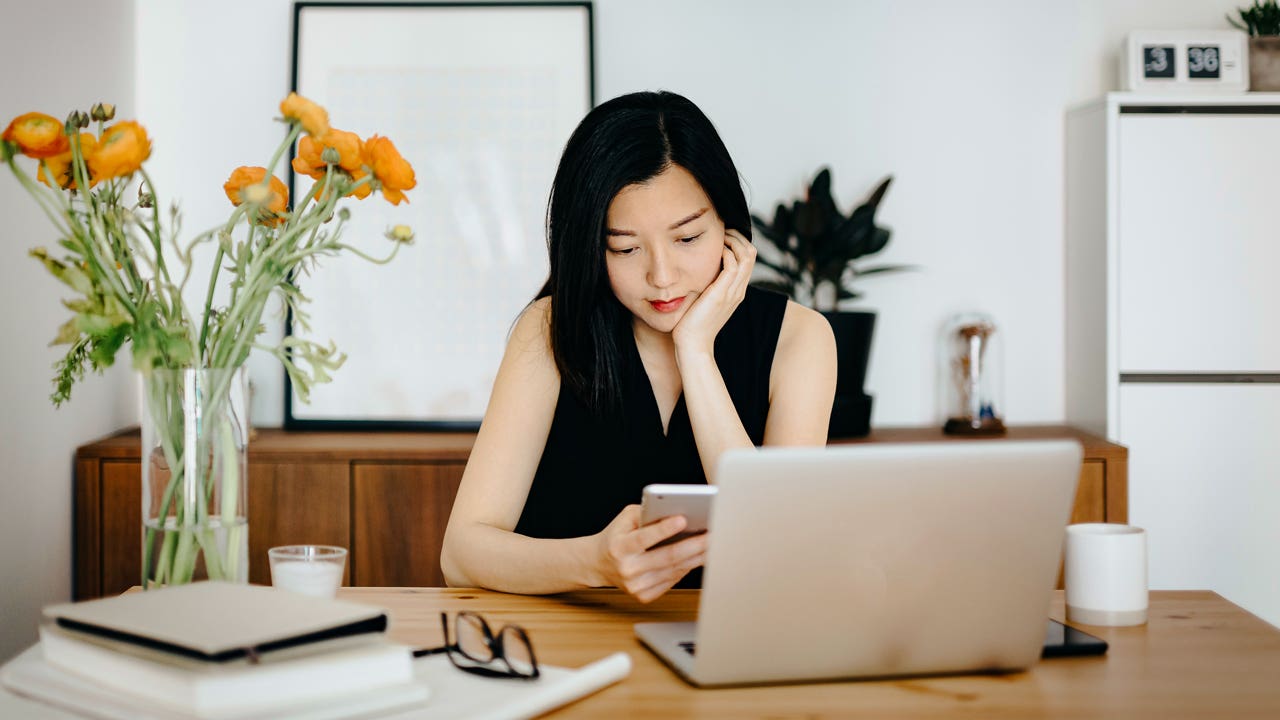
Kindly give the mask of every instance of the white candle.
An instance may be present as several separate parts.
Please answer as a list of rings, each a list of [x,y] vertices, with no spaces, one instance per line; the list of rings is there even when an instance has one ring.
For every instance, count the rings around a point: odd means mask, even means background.
[[[343,563],[320,561],[292,560],[290,561],[277,561],[271,564],[272,583],[274,587],[316,597],[333,597],[342,581]]]

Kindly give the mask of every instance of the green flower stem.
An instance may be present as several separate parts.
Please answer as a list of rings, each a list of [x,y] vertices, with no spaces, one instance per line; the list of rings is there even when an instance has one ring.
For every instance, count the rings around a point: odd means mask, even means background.
[[[200,373],[195,382],[211,377],[216,383],[209,388],[200,387],[203,417],[220,419],[200,424],[194,442],[183,447],[183,428],[194,419],[185,416],[183,400],[185,374],[174,371],[172,375],[180,379],[173,385],[168,378],[154,373],[148,379],[149,408],[153,424],[161,432],[160,443],[172,473],[163,495],[158,520],[163,537],[154,572],[149,561],[155,545],[155,529],[149,528],[144,544],[144,585],[189,582],[202,556],[209,579],[237,579],[239,550],[244,535],[237,516],[240,488],[240,470],[231,423],[226,417],[228,396],[217,381],[223,376],[237,377],[238,371]],[[215,522],[208,513],[216,470],[220,469],[223,482],[220,515]],[[216,438],[220,444],[218,456],[220,467],[205,464],[210,445]],[[184,488],[183,493],[195,492],[190,512],[184,502],[173,503],[178,487]],[[226,529],[226,554],[218,543],[216,526]],[[168,514],[171,504],[175,512],[173,528],[168,525]],[[196,468],[187,468],[184,462],[192,452]],[[195,483],[183,482],[194,476]]]
[[[288,149],[290,149],[302,132],[301,124],[297,122],[291,122],[290,130],[285,139],[278,147],[272,156],[266,168],[268,177],[264,178],[269,182],[269,176],[273,174],[275,167]]]
[[[240,535],[240,526],[238,522],[238,515],[240,488],[239,475],[240,469],[236,441],[230,420],[223,415],[220,424],[220,433],[221,465],[223,481],[221,491],[221,526],[226,530],[227,536],[224,569],[227,579],[232,580],[237,579]]]
[[[150,232],[147,233],[152,242],[156,259],[156,263],[159,273],[167,284],[173,285],[163,256],[162,243],[160,232],[161,225],[159,214],[160,202],[158,194],[150,177],[144,169],[140,168],[140,173],[151,197],[152,205],[153,224]]]
[[[375,258],[364,253],[355,247],[343,244],[335,245],[336,249],[348,251],[371,263],[379,265],[385,265],[391,262],[397,254],[402,244],[399,242],[395,242],[390,254],[384,258],[380,259]]]
[[[249,299],[235,308],[232,314],[224,321],[223,330],[232,329],[234,333],[231,347],[224,355],[217,352],[225,346],[220,343],[216,345],[211,355],[211,365],[217,367],[234,367],[242,362],[241,353],[247,355],[249,342],[255,334],[270,290],[287,280],[288,276],[272,276],[269,272],[271,266],[287,270],[295,265],[286,259],[275,260],[276,256],[287,248],[304,232],[317,228],[333,211],[339,197],[335,191],[315,212],[308,215],[297,225],[286,230],[283,235],[265,251],[256,256],[246,274],[249,279],[246,284],[245,297]]]
[[[180,399],[178,407],[173,406],[174,390],[165,379],[153,374],[144,380],[147,389],[148,407],[153,424],[161,433],[160,444],[170,471],[170,478],[162,495],[160,510],[158,514],[159,529],[164,539],[158,558],[157,583],[163,583],[162,578],[168,577],[173,555],[172,534],[167,527],[167,518],[176,488],[183,480],[184,466],[182,462]],[[151,572],[149,560],[154,540],[154,530],[149,529],[144,546],[144,588],[147,574]],[[143,462],[151,461],[148,456]]]
[[[55,207],[51,209],[47,203],[49,199],[46,195],[46,191],[55,192],[47,188],[40,187],[26,175],[14,161],[14,157],[10,157],[7,162],[10,168],[23,187],[36,199],[37,203],[60,232],[69,236],[73,235],[70,224],[64,224],[65,217],[59,217],[59,213],[65,212],[62,208]]]
[[[210,325],[211,307],[217,279],[224,255],[224,250],[219,244],[215,257],[205,301],[202,317],[203,319],[201,332],[197,347],[197,358],[204,359],[206,344]]]

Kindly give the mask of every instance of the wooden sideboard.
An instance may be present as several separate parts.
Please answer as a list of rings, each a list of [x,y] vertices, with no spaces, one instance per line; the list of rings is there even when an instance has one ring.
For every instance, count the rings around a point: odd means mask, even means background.
[[[266,550],[273,546],[304,543],[341,545],[350,549],[345,585],[372,587],[435,587],[445,585],[438,561],[444,530],[475,434],[466,433],[378,433],[290,432],[263,428],[251,440],[248,460],[250,582],[270,584]],[[141,507],[140,440],[135,428],[80,447],[76,453],[74,491],[74,596],[78,600],[119,593],[141,582]],[[1006,438],[1019,439],[1072,437],[1082,442],[1085,458],[1071,522],[1127,522],[1127,449],[1093,436],[1062,426],[1012,427]],[[1000,439],[962,439],[945,436],[936,428],[875,429],[869,437],[840,443],[923,441],[996,442]]]

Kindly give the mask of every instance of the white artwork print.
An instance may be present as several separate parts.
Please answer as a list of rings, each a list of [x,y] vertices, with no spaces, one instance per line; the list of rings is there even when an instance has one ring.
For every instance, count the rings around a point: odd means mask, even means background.
[[[388,136],[416,171],[417,187],[407,193],[410,203],[392,206],[377,195],[361,202],[343,237],[369,255],[383,256],[391,247],[383,235],[391,225],[410,224],[417,237],[390,265],[377,266],[353,257],[331,259],[298,283],[310,299],[311,337],[322,342],[331,338],[348,357],[332,383],[315,387],[309,406],[291,399],[291,415],[296,421],[418,422],[473,423],[482,417],[510,329],[546,279],[545,210],[556,165],[569,134],[590,107],[589,12],[582,6],[377,7],[302,7],[299,17],[297,92],[328,108],[332,125],[367,138],[373,134]],[[311,178],[295,179],[294,198],[311,186]]]

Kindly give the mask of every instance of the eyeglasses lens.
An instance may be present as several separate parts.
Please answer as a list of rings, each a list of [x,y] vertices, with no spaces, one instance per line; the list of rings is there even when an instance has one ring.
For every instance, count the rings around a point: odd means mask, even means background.
[[[456,623],[457,643],[459,651],[468,658],[476,662],[485,663],[491,662],[494,658],[490,632],[484,620],[478,616],[468,613],[458,614]]]
[[[502,628],[501,639],[504,656],[512,671],[521,675],[532,675],[534,671],[534,665],[533,654],[526,635],[517,628],[512,626]]]

